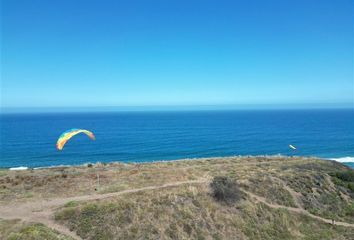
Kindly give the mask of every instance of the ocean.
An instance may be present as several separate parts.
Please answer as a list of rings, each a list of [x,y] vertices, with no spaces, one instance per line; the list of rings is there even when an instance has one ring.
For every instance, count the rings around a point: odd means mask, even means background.
[[[125,162],[143,162],[191,158],[233,156],[238,155],[288,155],[313,156],[340,161],[354,167],[354,109],[343,109],[341,110],[267,110],[189,111],[103,112],[81,113],[1,113],[0,118],[0,168],[21,167],[44,167],[60,165],[76,165],[85,163],[108,162],[116,161]],[[56,150],[56,142],[61,133],[70,128],[82,128],[92,131],[96,137],[95,141],[90,140],[86,135],[78,135],[74,137],[67,143],[62,151]],[[297,147],[296,151],[289,148],[289,143]]]

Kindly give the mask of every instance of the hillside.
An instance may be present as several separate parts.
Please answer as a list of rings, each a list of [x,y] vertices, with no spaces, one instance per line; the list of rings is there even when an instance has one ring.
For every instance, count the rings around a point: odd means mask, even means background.
[[[291,158],[277,157],[231,157],[134,164],[125,164],[117,163],[20,171],[0,170],[0,239],[234,239],[353,239],[354,233],[354,171],[336,162],[316,159],[296,157]]]

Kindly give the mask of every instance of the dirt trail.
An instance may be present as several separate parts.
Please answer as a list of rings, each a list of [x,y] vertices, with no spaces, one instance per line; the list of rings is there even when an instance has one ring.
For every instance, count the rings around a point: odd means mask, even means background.
[[[281,179],[276,177],[272,177],[273,180],[275,181],[279,181],[283,186],[285,190],[287,190],[292,197],[294,201],[297,208],[303,208],[300,200],[301,194],[302,193],[297,192],[290,187]]]
[[[206,178],[203,178],[198,180],[183,181],[164,184],[165,185],[143,187],[143,188],[130,189],[117,192],[102,194],[96,194],[52,199],[21,203],[16,202],[5,205],[0,205],[0,218],[5,219],[20,219],[27,222],[35,222],[42,223],[51,228],[63,234],[71,237],[74,239],[82,239],[73,232],[72,232],[64,226],[55,222],[53,218],[53,214],[55,210],[70,201],[83,201],[98,200],[142,191],[159,189],[178,186],[188,184],[208,183],[210,180]],[[304,209],[298,203],[299,208],[288,207],[280,205],[268,203],[265,198],[256,195],[244,190],[251,198],[254,198],[257,202],[261,202],[269,206],[269,207],[278,209],[281,208],[297,213],[301,213],[324,222],[331,224],[331,220],[319,217],[310,213]],[[279,161],[266,161],[264,162],[239,163],[243,165],[253,165],[275,163],[279,163]],[[336,222],[337,225],[348,227],[354,227],[354,224],[342,222]],[[297,200],[297,193],[284,184],[284,186],[291,194]],[[300,160],[293,160],[297,162],[308,161],[307,159],[302,159]]]
[[[277,209],[285,209],[289,211],[299,213],[304,214],[311,217],[316,219],[327,223],[332,224],[332,220],[320,217],[312,214],[306,210],[302,208],[298,208],[283,206],[284,205],[273,204],[266,201],[266,199],[260,196],[254,194],[245,190],[242,190],[246,193],[252,198],[256,200],[256,202],[261,202],[272,208]],[[354,227],[354,224],[343,222],[341,222],[335,221],[335,225],[338,225],[348,227]]]
[[[332,224],[332,220],[323,218],[312,214],[303,208],[302,204],[300,203],[300,199],[301,193],[299,193],[295,191],[290,187],[282,180],[278,178],[275,179],[279,180],[282,183],[284,188],[288,191],[294,200],[297,207],[298,208],[294,208],[275,204],[271,204],[267,202],[266,203],[266,199],[256,195],[249,192],[245,192],[248,194],[253,197],[258,201],[260,201],[273,208],[284,208],[290,211],[306,214],[306,215],[328,223]],[[339,225],[349,227],[354,227],[354,224],[352,224],[344,222],[337,222],[336,220],[335,225]],[[326,181],[328,181],[332,184],[333,184],[331,180],[330,179]]]
[[[194,180],[169,183],[163,185],[157,186],[152,186],[134,189],[131,189],[118,192],[102,194],[96,194],[72,197],[64,198],[58,198],[33,202],[20,203],[9,204],[4,206],[0,206],[0,218],[5,219],[20,219],[27,222],[35,222],[42,223],[51,228],[63,234],[71,237],[74,239],[82,239],[64,226],[56,223],[53,218],[53,213],[55,209],[65,204],[70,201],[81,201],[98,200],[117,196],[125,194],[138,192],[148,190],[152,190],[165,188],[178,186],[186,184],[203,183],[207,182],[207,179],[201,179],[199,180]]]

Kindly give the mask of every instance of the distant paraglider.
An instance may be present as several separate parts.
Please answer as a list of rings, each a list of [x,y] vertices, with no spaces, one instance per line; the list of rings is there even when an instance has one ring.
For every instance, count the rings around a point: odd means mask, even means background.
[[[83,133],[87,135],[90,139],[95,140],[95,137],[93,133],[87,130],[81,129],[71,129],[61,134],[57,141],[57,142],[56,146],[58,150],[62,150],[67,141],[71,139],[74,136],[80,133]]]
[[[290,144],[289,147],[294,150],[296,150],[298,149],[294,146]]]

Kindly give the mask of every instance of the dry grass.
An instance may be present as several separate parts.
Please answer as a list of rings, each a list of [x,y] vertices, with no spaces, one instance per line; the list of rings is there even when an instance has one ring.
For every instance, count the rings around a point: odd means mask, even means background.
[[[333,227],[329,225],[299,214],[290,213],[285,210],[274,210],[263,204],[256,204],[248,199],[232,204],[225,204],[215,201],[207,184],[182,186],[176,188],[130,194],[97,202],[86,202],[74,207],[66,207],[57,212],[55,219],[65,224],[85,239],[220,239],[337,239],[349,239],[354,230],[341,227]]]
[[[235,174],[247,176],[249,169],[251,170],[257,165],[243,166],[244,162],[254,164],[261,161],[274,161],[274,159],[268,158],[261,159],[249,158],[214,158],[216,159],[192,160],[169,162],[163,162],[136,164],[129,164],[113,163],[105,165],[100,164],[96,164],[91,167],[63,167],[22,171],[4,171],[0,178],[0,201],[4,203],[15,200],[31,200],[58,197],[65,197],[91,194],[97,191],[102,193],[119,191],[127,189],[135,188],[153,185],[160,185],[168,182],[192,180],[197,179],[203,176],[212,176],[226,174]],[[97,185],[97,173],[100,177],[100,186]],[[283,159],[275,159],[280,162]]]
[[[354,172],[353,170],[349,170],[342,165],[334,164],[330,162],[323,162],[323,163],[311,166],[310,168],[304,168],[299,172],[296,171],[297,168],[280,176],[286,184],[294,190],[299,193],[299,202],[302,207],[314,214],[325,218],[354,223],[354,191],[347,185],[344,187],[334,184],[336,179],[330,176],[335,172],[345,172],[349,171]]]
[[[57,232],[50,229],[42,224],[30,223],[24,223],[19,220],[0,220],[0,239],[7,240],[71,240],[71,238],[63,235]]]
[[[354,222],[353,205],[354,194],[350,188],[351,184],[335,177],[337,172],[352,171],[340,164],[329,161],[305,158],[257,157],[225,158],[203,159],[183,161],[131,164],[112,163],[107,165],[97,164],[90,167],[76,167],[45,169],[22,171],[2,171],[0,175],[0,204],[5,204],[11,201],[33,201],[44,198],[53,198],[113,192],[150,186],[158,186],[168,183],[200,179],[211,179],[216,176],[224,176],[236,182],[243,189],[265,198],[267,202],[290,207],[302,207],[316,215],[341,221]],[[247,197],[242,200],[229,204],[225,204],[215,201],[208,183],[204,183],[131,193],[104,200],[85,202],[69,202],[55,213],[56,219],[87,239],[243,239],[349,239],[354,233],[352,228],[335,227],[303,215],[270,208],[262,203],[256,203]],[[100,186],[97,185],[97,173],[100,177]]]

